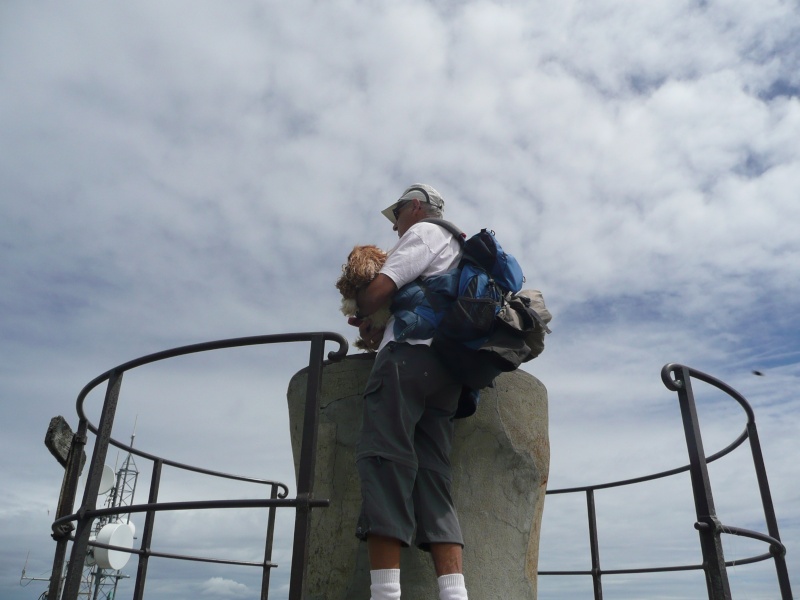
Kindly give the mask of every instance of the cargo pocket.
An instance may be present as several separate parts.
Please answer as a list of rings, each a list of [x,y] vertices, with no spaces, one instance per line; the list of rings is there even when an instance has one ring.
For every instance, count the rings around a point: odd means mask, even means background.
[[[368,456],[375,451],[375,438],[379,422],[380,404],[379,393],[384,384],[380,378],[370,378],[366,386],[362,396],[363,405],[362,414],[362,421],[360,429],[360,433],[356,447],[356,460],[365,456]]]

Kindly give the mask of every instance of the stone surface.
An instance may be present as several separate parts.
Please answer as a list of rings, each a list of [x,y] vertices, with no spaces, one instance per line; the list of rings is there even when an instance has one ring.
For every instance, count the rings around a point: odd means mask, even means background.
[[[45,445],[51,453],[63,467],[66,467],[74,434],[66,420],[60,415],[52,418],[48,426],[45,438]],[[80,467],[82,469],[85,459],[85,452],[82,452]]]
[[[454,494],[465,538],[464,571],[470,598],[535,599],[540,526],[549,467],[549,451],[546,389],[536,378],[521,370],[498,377],[495,388],[483,391],[477,414],[457,422],[452,459],[454,470]],[[314,497],[331,499],[330,508],[314,509],[308,572],[308,599],[313,600],[369,600],[369,579],[366,546],[355,538],[354,531],[360,505],[359,483],[354,463],[354,451],[361,421],[362,393],[373,362],[371,355],[356,355],[324,367]],[[436,578],[429,555],[414,548],[403,550],[401,576],[403,599],[420,600],[438,597]],[[297,468],[307,376],[304,369],[293,377],[287,390],[295,464]]]

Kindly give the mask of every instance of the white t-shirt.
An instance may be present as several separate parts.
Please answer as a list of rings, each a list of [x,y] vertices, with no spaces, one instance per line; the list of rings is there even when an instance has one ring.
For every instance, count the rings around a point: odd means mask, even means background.
[[[444,273],[457,266],[461,256],[461,244],[452,234],[440,226],[432,223],[416,223],[410,227],[389,252],[386,262],[380,272],[392,279],[398,289],[420,277],[424,278]],[[380,352],[389,342],[394,340],[394,318],[392,315],[387,323],[383,338],[379,347]],[[406,343],[431,345],[431,339],[406,339]]]

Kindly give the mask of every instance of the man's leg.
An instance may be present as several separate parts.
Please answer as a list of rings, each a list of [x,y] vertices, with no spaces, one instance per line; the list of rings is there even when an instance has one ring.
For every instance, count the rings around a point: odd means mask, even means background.
[[[417,458],[415,444],[415,430],[423,413],[431,408],[443,424],[445,435],[438,434],[436,453],[449,464],[449,452],[452,439],[452,425],[450,418],[456,409],[458,385],[450,384],[456,389],[448,394],[436,394],[451,381],[442,382],[441,368],[427,346],[411,347],[401,344],[387,347],[378,354],[364,393],[364,415],[360,439],[357,450],[357,463],[362,489],[362,510],[357,530],[357,537],[367,540],[371,567],[372,600],[400,598],[399,576],[400,548],[410,544],[415,524],[413,494],[417,477]],[[448,536],[431,542],[460,542],[460,529],[457,537]],[[460,578],[463,587],[463,576],[450,574],[446,578]],[[428,400],[433,400],[433,406],[428,406]],[[447,565],[453,562],[443,559]],[[448,600],[451,596],[440,596]]]
[[[414,492],[414,498],[417,526],[417,543],[421,548],[430,550],[437,576],[440,600],[464,600],[468,598],[463,575],[462,554],[463,540],[452,496],[450,456],[454,431],[452,417],[457,407],[461,386],[452,382],[447,373],[442,372],[435,358],[431,357],[426,375],[440,382],[437,392],[427,397],[426,409],[416,428],[414,444],[419,463]]]
[[[396,539],[379,535],[370,534],[367,539],[370,567],[372,570],[385,569],[400,569],[401,542]]]
[[[369,535],[367,541],[370,564],[371,594],[371,600],[396,600],[401,598],[400,579],[400,564],[401,542],[393,538],[377,535]]]
[[[372,568],[393,568],[399,564],[399,547],[410,545],[415,527],[414,510],[412,498],[417,469],[417,461],[414,445],[414,429],[425,408],[427,378],[418,376],[425,368],[425,353],[420,354],[420,349],[403,344],[391,343],[378,354],[365,388],[361,433],[356,452],[356,464],[361,485],[362,507],[356,531],[357,538],[368,542]]]
[[[358,461],[357,465],[362,483],[362,509],[357,530],[358,538],[366,539],[370,562],[371,600],[396,600],[400,598],[400,561],[401,547],[410,543],[414,528],[413,511],[410,499],[415,470],[377,457],[368,457]]]
[[[430,549],[435,567],[439,589],[439,600],[469,600],[462,571],[462,548],[460,544],[438,543],[430,544]]]
[[[461,574],[463,571],[462,558],[462,547],[460,544],[442,543],[431,543],[430,549],[437,577],[453,574]]]

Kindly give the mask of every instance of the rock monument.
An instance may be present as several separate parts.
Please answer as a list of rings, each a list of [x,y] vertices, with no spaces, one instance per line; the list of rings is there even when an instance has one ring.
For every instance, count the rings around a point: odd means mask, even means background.
[[[549,467],[547,391],[541,382],[523,370],[500,375],[493,389],[483,390],[476,415],[457,421],[452,455],[454,495],[465,539],[464,572],[470,597],[533,600],[537,595],[537,570],[540,527]],[[360,506],[359,482],[353,460],[361,420],[362,394],[375,355],[352,355],[338,363],[325,364],[323,373],[317,461],[314,497],[331,499],[330,508],[314,509],[307,576],[308,600],[369,600],[369,568],[365,544],[358,541],[353,533]],[[403,549],[401,575],[403,599],[420,600],[438,597],[435,573],[429,555],[415,548]],[[289,415],[296,469],[298,463],[307,375],[305,369],[294,375],[288,389]]]

